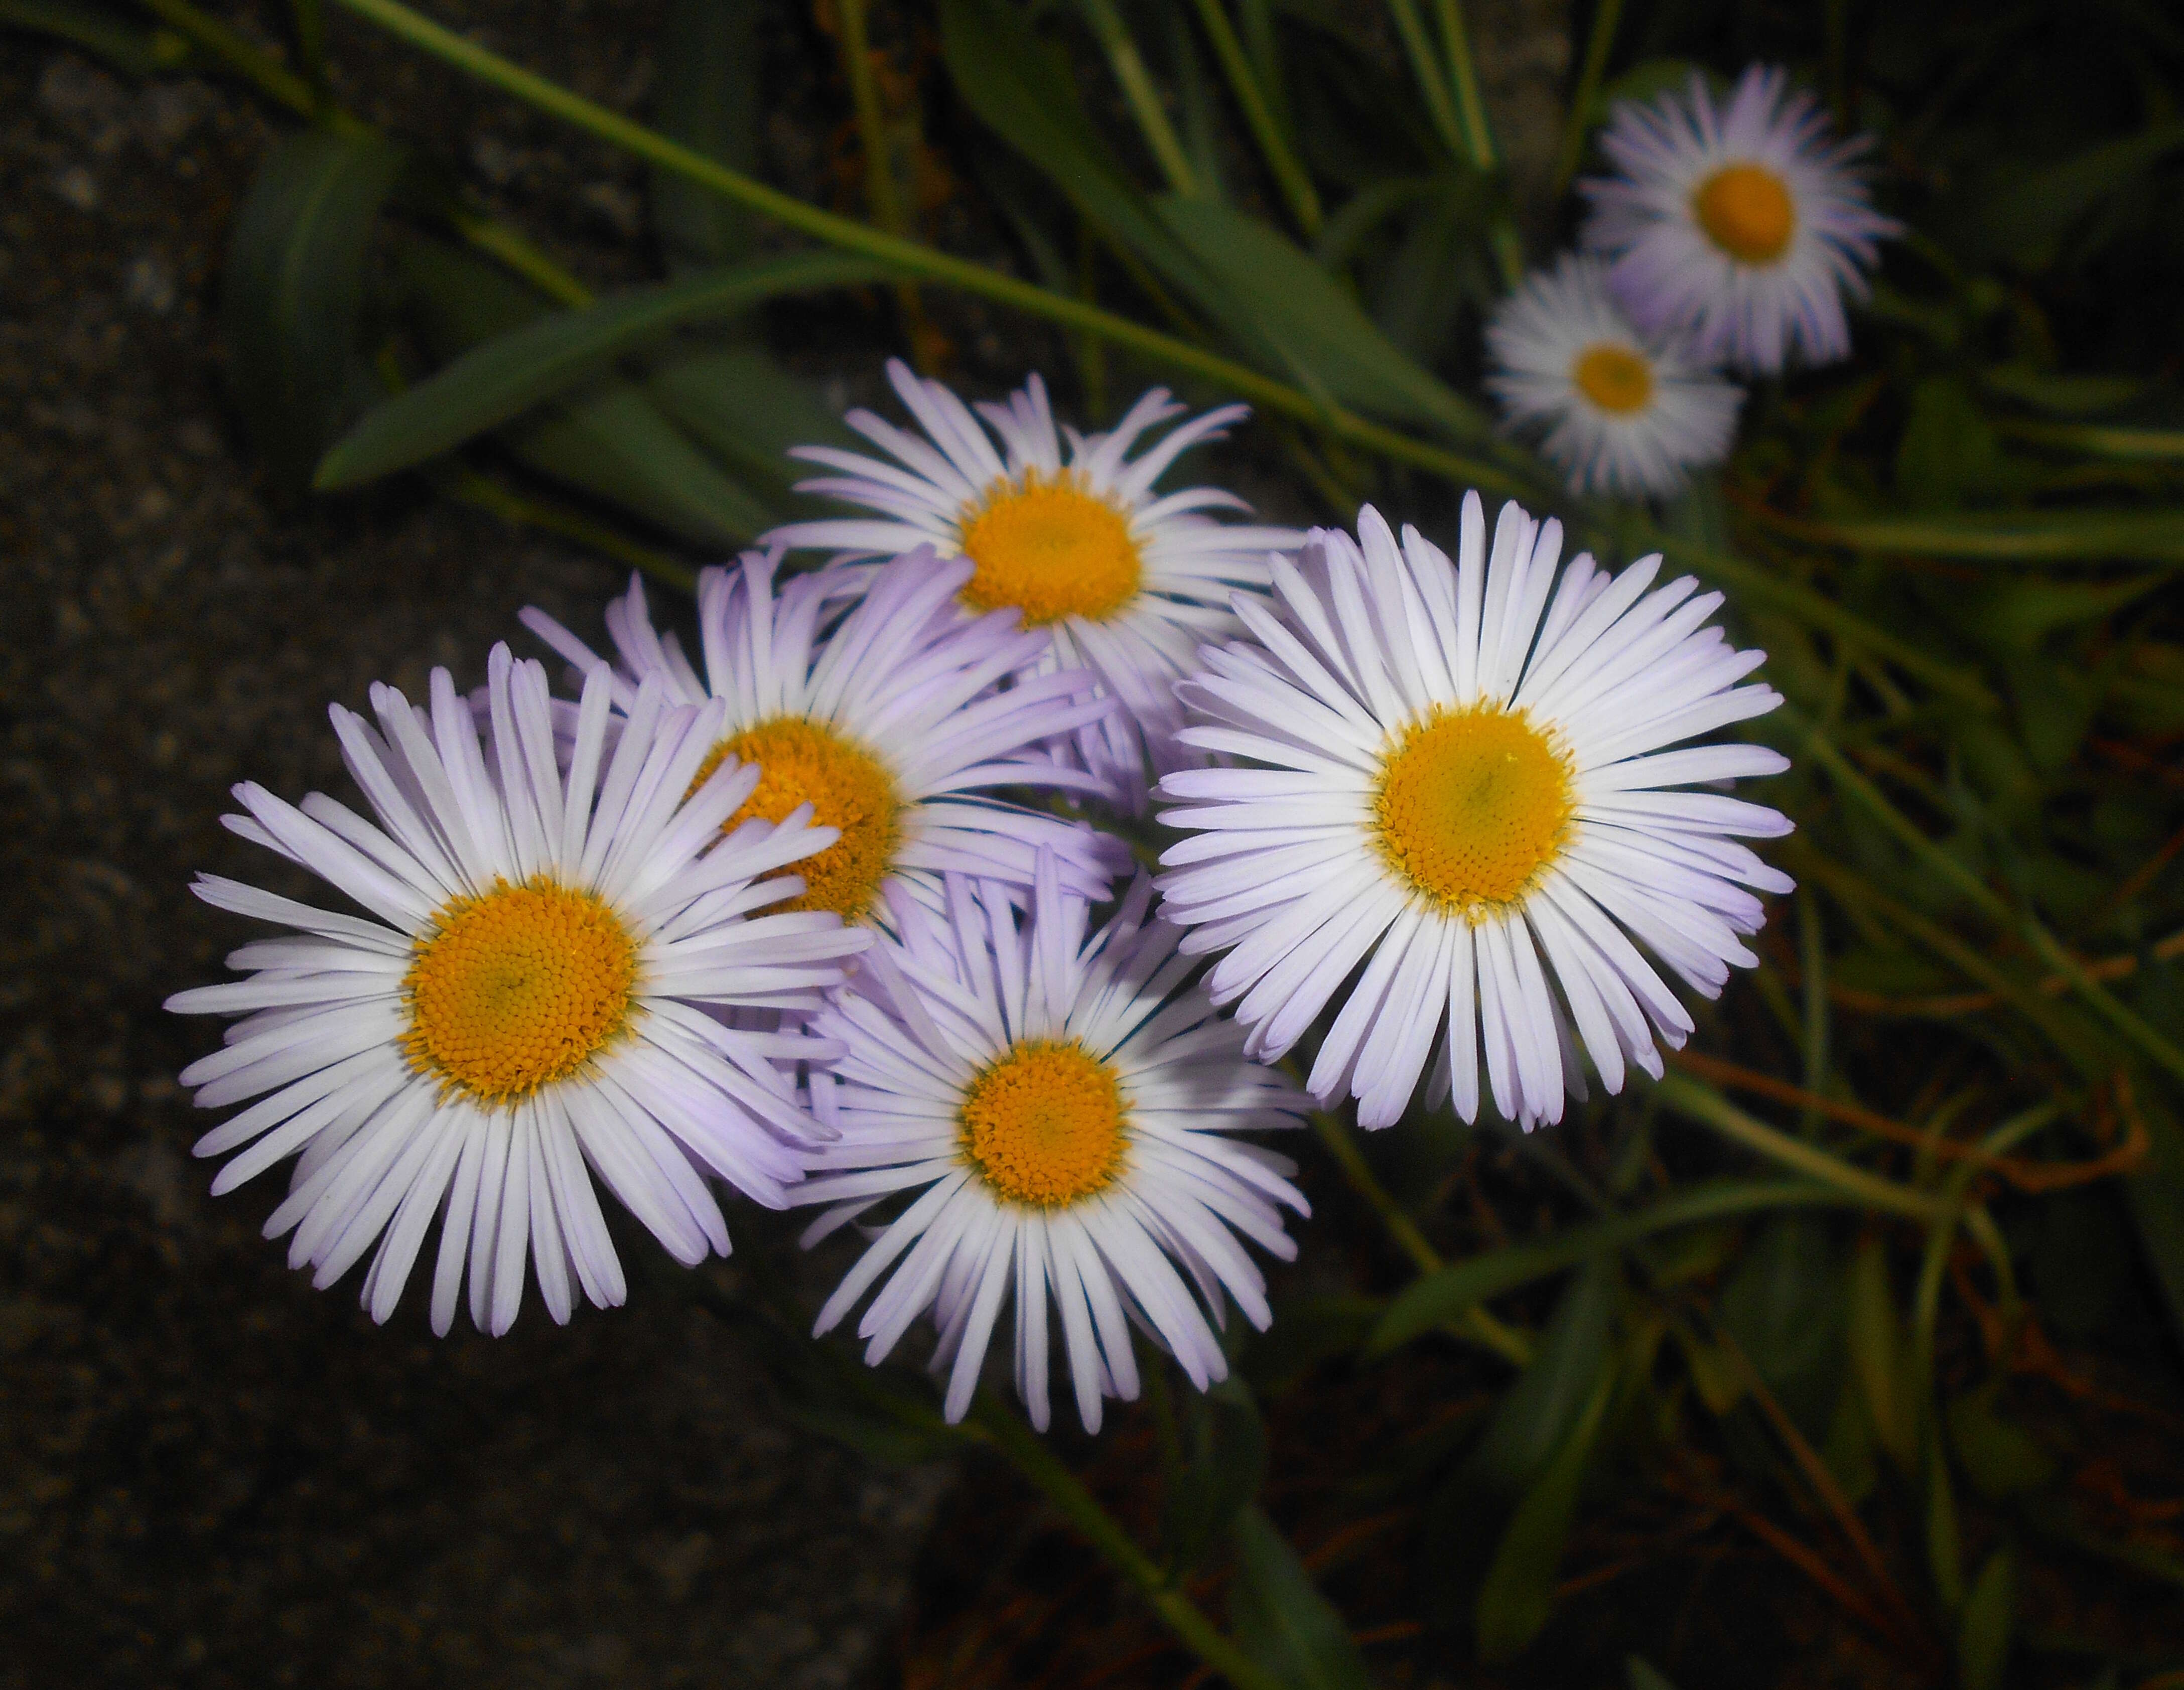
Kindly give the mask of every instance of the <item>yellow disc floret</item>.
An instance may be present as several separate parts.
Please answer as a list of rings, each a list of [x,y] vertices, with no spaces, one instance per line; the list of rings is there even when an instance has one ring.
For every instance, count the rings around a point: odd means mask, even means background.
[[[722,827],[727,833],[754,816],[777,823],[807,801],[814,807],[813,826],[838,827],[841,837],[825,850],[777,872],[801,876],[806,886],[803,895],[773,908],[783,910],[827,909],[852,922],[866,914],[901,842],[900,801],[889,771],[869,749],[830,726],[801,717],[783,716],[738,730],[716,746],[700,767],[692,788],[701,786],[727,755],[759,764],[761,777],[751,795]]]
[[[514,1102],[577,1071],[627,1026],[637,971],[637,948],[620,919],[599,898],[539,876],[518,886],[502,882],[481,897],[456,898],[440,911],[430,932],[418,941],[404,985],[411,1024],[402,1042],[414,1065],[487,1105]]]
[[[1020,1042],[980,1073],[967,1090],[959,1112],[962,1154],[989,1187],[1004,1199],[1051,1209],[1076,1203],[1107,1187],[1122,1169],[1125,1144],[1125,1115],[1118,1081],[1111,1069],[1074,1041],[1031,1040]]]
[[[1787,186],[1779,174],[1752,163],[1729,165],[1708,178],[1695,192],[1692,203],[1696,220],[1709,239],[1723,251],[1746,264],[1767,264],[1779,259],[1789,244],[1795,228],[1794,206]]]
[[[1644,409],[1652,395],[1653,380],[1650,360],[1630,347],[1610,342],[1598,342],[1584,348],[1571,366],[1571,380],[1595,406],[1615,415],[1625,415]]]
[[[997,486],[962,521],[961,545],[977,569],[961,597],[973,609],[1017,607],[1026,626],[1046,625],[1073,616],[1104,620],[1131,602],[1139,590],[1142,561],[1125,512],[1085,488],[1079,478],[1067,471],[1050,478],[1035,470]]]
[[[1474,920],[1524,897],[1563,846],[1575,802],[1569,759],[1521,712],[1485,703],[1457,712],[1437,708],[1397,737],[1384,756],[1373,809],[1379,848],[1402,882],[1447,913]]]

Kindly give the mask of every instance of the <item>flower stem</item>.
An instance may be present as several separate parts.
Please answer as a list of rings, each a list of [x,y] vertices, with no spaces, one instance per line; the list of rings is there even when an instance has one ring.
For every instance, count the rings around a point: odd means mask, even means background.
[[[1014,1411],[983,1390],[975,1399],[965,1431],[987,1442],[1038,1487],[1089,1543],[1146,1598],[1173,1632],[1202,1663],[1240,1690],[1287,1690],[1283,1680],[1245,1654],[1130,1537],[1090,1492]]]
[[[1868,1206],[1931,1225],[1942,1209],[1936,1199],[1849,1164],[1802,1140],[1774,1129],[1738,1109],[1715,1090],[1680,1075],[1670,1075],[1655,1084],[1654,1093],[1663,1105],[1785,1166],[1843,1191]]]

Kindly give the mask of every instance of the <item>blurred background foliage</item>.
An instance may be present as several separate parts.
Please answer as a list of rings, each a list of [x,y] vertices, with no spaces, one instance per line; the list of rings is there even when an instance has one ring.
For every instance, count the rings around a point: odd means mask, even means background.
[[[131,76],[235,76],[294,117],[233,220],[221,320],[235,405],[289,497],[336,497],[396,475],[584,542],[671,583],[799,510],[787,446],[842,438],[826,325],[845,314],[942,375],[967,336],[1002,333],[1085,425],[1109,420],[1149,381],[1258,411],[1228,466],[1311,519],[1346,522],[1364,498],[1434,531],[1468,485],[1552,509],[1613,564],[1652,549],[1719,587],[1790,704],[1757,726],[1796,761],[1767,795],[1799,823],[1774,856],[1801,883],[1664,1083],[1594,1102],[1537,1136],[1423,1114],[1369,1141],[1329,1118],[1306,1156],[1318,1210],[1268,1335],[1235,1334],[1235,1377],[1204,1398],[1149,1366],[1147,1400],[1098,1441],[1035,1438],[995,1401],[951,1433],[919,1379],[809,1342],[789,1284],[716,1309],[754,1337],[793,1415],[887,1461],[971,1443],[1000,1452],[1045,1501],[969,1486],[902,1654],[905,1682],[1348,1687],[1439,1682],[2184,1684],[2184,629],[2173,572],[2184,559],[2184,22],[2152,1],[1577,0],[1557,133],[1506,150],[1479,92],[1479,17],[1443,0],[821,0],[795,25],[832,64],[841,124],[826,205],[761,182],[767,101],[758,0],[674,0],[644,125],[543,81],[394,0],[304,0],[242,15],[185,0],[0,0],[0,24],[62,37]],[[1493,429],[1475,394],[1481,312],[1572,233],[1574,179],[1608,105],[1762,59],[1787,64],[1847,129],[1869,132],[1878,198],[1903,222],[1844,364],[1754,386],[1730,463],[1661,508],[1581,501]],[[647,283],[597,294],[482,199],[458,163],[375,128],[335,97],[326,55],[376,29],[648,163]]]

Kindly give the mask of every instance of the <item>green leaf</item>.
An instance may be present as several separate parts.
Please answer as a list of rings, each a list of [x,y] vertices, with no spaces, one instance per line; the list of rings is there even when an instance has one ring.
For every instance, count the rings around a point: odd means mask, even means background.
[[[656,52],[660,77],[655,115],[659,131],[705,156],[753,177],[758,174],[759,65],[758,21],[761,9],[756,0],[671,0]],[[677,173],[655,169],[649,186],[654,220],[671,272],[679,274],[744,257],[752,247],[750,214],[721,196],[705,191]]]
[[[1467,1465],[1468,1476],[1489,1488],[1510,1496],[1532,1484],[1583,1415],[1607,1361],[1618,1288],[1613,1262],[1596,1260],[1589,1263],[1565,1292],[1531,1364],[1504,1396],[1483,1438]]]
[[[2120,559],[2167,563],[2184,562],[2184,509],[2107,509],[2090,507],[2068,509],[1962,513],[1943,519],[1890,518],[1832,521],[1824,526],[1827,541],[1857,549],[2000,563],[2051,563],[2094,565]]]
[[[1962,1690],[1999,1690],[2007,1665],[2014,1621],[2015,1559],[2013,1548],[2005,1543],[1992,1553],[1974,1584],[1964,1607],[1960,1623],[1958,1655]]]
[[[1085,117],[1066,66],[1057,64],[1009,0],[942,0],[939,19],[943,55],[956,89],[975,114],[1035,166],[1092,225],[1123,248],[1146,258],[1170,280],[1192,272],[1192,260],[1163,227]]]
[[[1992,1386],[1969,1392],[1951,1402],[1946,1413],[1951,1443],[1958,1463],[1975,1488],[1992,1501],[2053,1483],[2057,1473],[2056,1463],[2027,1431],[2000,1415],[1994,1407],[1994,1389]]]
[[[2184,122],[2172,120],[2153,125],[2137,136],[2095,146],[2067,160],[2029,175],[2013,173],[1989,193],[1981,221],[1992,252],[2025,270],[2042,270],[2057,260],[2065,237],[2079,220],[2184,144]]]
[[[506,431],[505,444],[525,464],[648,519],[663,528],[701,545],[733,547],[752,539],[780,520],[777,513],[721,470],[632,384],[616,381],[555,405]]]
[[[1626,1676],[1627,1690],[1676,1690],[1676,1687],[1661,1672],[1639,1656],[1633,1654],[1626,1658]]]
[[[1898,492],[1908,503],[1920,509],[1954,509],[1997,492],[2008,478],[1997,436],[1964,383],[1954,376],[1939,375],[1922,380],[1912,392],[1907,424],[1896,454],[1895,477]]]
[[[554,314],[476,347],[425,381],[386,401],[365,417],[320,463],[315,484],[325,489],[355,486],[427,460],[495,428],[682,324],[727,317],[772,297],[872,282],[885,272],[871,260],[828,252],[769,257],[669,284],[632,290],[580,311]]]
[[[2130,402],[2146,390],[2146,381],[2135,377],[2053,373],[2020,364],[1992,365],[1980,373],[1982,384],[1997,395],[2055,415],[2085,416],[2114,409]]]
[[[1339,282],[1273,226],[1231,206],[1166,194],[1153,203],[1160,220],[1211,279],[1210,289],[1197,293],[1197,303],[1228,328],[1262,365],[1338,403],[1391,419],[1435,423],[1460,438],[1479,438],[1490,431],[1484,414],[1407,355],[1385,335]]]
[[[1237,1561],[1230,1593],[1230,1623],[1239,1645],[1251,1657],[1293,1690],[1371,1690],[1371,1676],[1339,1613],[1317,1589],[1292,1548],[1259,1507],[1249,1504],[1237,1515],[1232,1533]]]
[[[14,28],[53,36],[98,56],[125,75],[145,78],[182,67],[192,55],[187,39],[166,28],[145,29],[106,7],[67,0],[0,0],[0,28]]]
[[[1816,1217],[1786,1215],[1763,1226],[1719,1299],[1721,1321],[1784,1408],[1812,1439],[1822,1438],[1841,1381],[1844,1354],[1844,1286],[1841,1255],[1824,1220]]]
[[[1844,1195],[1808,1181],[1724,1179],[1697,1184],[1644,1210],[1569,1229],[1537,1242],[1507,1246],[1454,1263],[1417,1279],[1393,1300],[1372,1336],[1368,1354],[1380,1354],[1457,1318],[1474,1304],[1585,1261],[1612,1253],[1658,1231],[1740,1213],[1780,1208],[1844,1204]]]
[[[1902,1472],[1908,1476],[1916,1472],[1918,1456],[1918,1396],[1910,1351],[1889,1278],[1886,1243],[1877,1236],[1868,1236],[1853,1253],[1847,1276],[1846,1327],[1852,1373],[1864,1398],[1866,1410],[1878,1442]]]
[[[1226,1537],[1238,1512],[1257,1494],[1266,1470],[1268,1449],[1265,1429],[1250,1387],[1232,1376],[1202,1395],[1194,1393],[1185,1395],[1186,1461],[1164,1509],[1163,1540],[1172,1568],[1179,1574],[1195,1570],[1214,1545]]]
[[[369,245],[383,203],[404,164],[402,150],[379,138],[307,129],[274,145],[263,162],[235,224],[224,274],[221,318],[231,383],[239,410],[281,487],[300,493],[327,441],[374,389],[358,352]]]
[[[1379,1299],[1345,1294],[1276,1300],[1273,1320],[1266,1332],[1253,1338],[1241,1354],[1240,1367],[1259,1395],[1272,1398],[1287,1391],[1325,1362],[1360,1347],[1374,1330],[1385,1306]]]
[[[1489,1663],[1509,1659],[1529,1644],[1543,1627],[1552,1611],[1552,1595],[1564,1546],[1615,1383],[1613,1371],[1603,1371],[1573,1425],[1539,1479],[1521,1501],[1504,1532],[1477,1598],[1475,1626],[1479,1658]]]
[[[688,433],[739,473],[784,492],[792,480],[811,470],[786,456],[795,445],[855,445],[858,442],[809,383],[783,370],[770,353],[757,346],[733,344],[681,349],[651,362],[644,383],[652,401]]]

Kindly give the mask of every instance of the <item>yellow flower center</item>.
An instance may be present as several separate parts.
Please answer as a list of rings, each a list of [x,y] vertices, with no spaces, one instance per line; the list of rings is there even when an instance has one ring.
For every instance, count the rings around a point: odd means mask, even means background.
[[[1625,415],[1643,409],[1652,397],[1653,380],[1649,359],[1628,347],[1607,342],[1585,347],[1573,363],[1570,376],[1577,387],[1595,406],[1613,414]]]
[[[637,970],[635,943],[618,917],[597,897],[538,876],[519,886],[503,882],[480,898],[457,898],[439,912],[430,935],[420,939],[403,986],[411,1020],[402,1042],[414,1065],[489,1105],[523,1098],[580,1070],[627,1025]]]
[[[1717,247],[1741,262],[1763,265],[1777,260],[1789,244],[1795,226],[1794,206],[1786,182],[1774,172],[1753,164],[1730,164],[1704,181],[1693,198],[1694,212],[1702,230]]]
[[[977,568],[961,597],[974,610],[1017,607],[1025,626],[1046,625],[1073,616],[1103,621],[1137,595],[1142,575],[1141,559],[1125,512],[1084,489],[1078,478],[1067,471],[1050,481],[1034,469],[1017,481],[1000,482],[963,521],[961,544]]]
[[[712,748],[693,781],[694,792],[728,754],[759,765],[761,777],[750,796],[722,826],[729,833],[755,815],[777,824],[806,801],[814,807],[813,825],[838,828],[841,837],[825,850],[776,872],[800,875],[806,885],[803,895],[772,908],[783,910],[827,909],[852,922],[867,913],[901,841],[900,802],[889,771],[872,752],[850,737],[805,718],[785,716],[759,723],[731,735]]]
[[[1407,886],[1447,913],[1474,919],[1524,896],[1563,847],[1575,801],[1569,759],[1521,712],[1484,703],[1459,712],[1437,709],[1407,729],[1384,757],[1374,806],[1379,848]]]
[[[1105,1189],[1120,1171],[1123,1159],[1125,1116],[1119,1085],[1112,1070],[1075,1041],[1034,1040],[1021,1042],[982,1072],[967,1088],[959,1111],[963,1154],[991,1189],[1012,1202],[1049,1208],[1071,1204]]]

